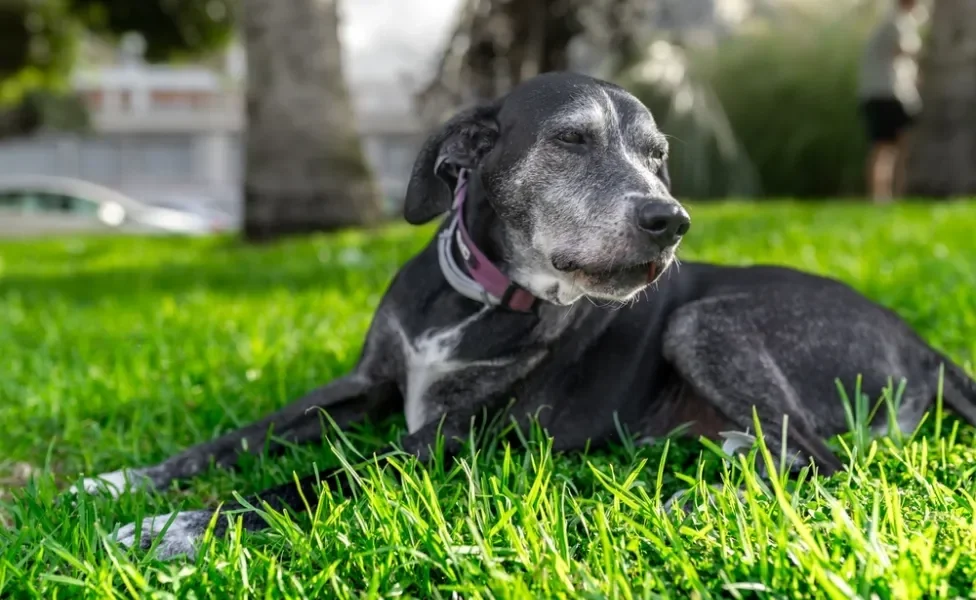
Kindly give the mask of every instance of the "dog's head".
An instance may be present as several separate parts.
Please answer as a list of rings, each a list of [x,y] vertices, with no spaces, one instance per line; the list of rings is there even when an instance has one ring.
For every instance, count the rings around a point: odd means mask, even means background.
[[[671,194],[666,164],[668,145],[647,108],[626,90],[602,81],[571,73],[547,73],[526,81],[497,102],[463,111],[447,122],[424,143],[414,166],[405,201],[405,219],[412,224],[424,223],[449,210],[458,170],[467,168],[479,184],[470,202],[487,202],[501,241],[501,250],[511,278],[538,297],[560,305],[570,304],[583,296],[622,301],[633,297],[668,268],[691,220]]]

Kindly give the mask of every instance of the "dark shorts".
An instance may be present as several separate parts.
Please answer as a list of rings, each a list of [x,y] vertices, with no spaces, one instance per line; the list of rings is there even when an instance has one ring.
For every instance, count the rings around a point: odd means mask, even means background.
[[[901,102],[895,99],[881,98],[863,100],[860,105],[860,110],[865,122],[869,139],[873,142],[894,142],[902,131],[914,122],[913,116],[908,113]]]

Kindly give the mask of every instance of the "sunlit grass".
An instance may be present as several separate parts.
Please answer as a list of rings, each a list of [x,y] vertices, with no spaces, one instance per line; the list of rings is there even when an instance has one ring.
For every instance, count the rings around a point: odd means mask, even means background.
[[[433,229],[396,226],[370,236],[351,232],[250,249],[229,240],[74,239],[0,245],[0,597],[21,598],[324,598],[341,597],[498,598],[939,598],[976,597],[976,443],[973,428],[931,415],[918,433],[874,441],[859,426],[867,409],[849,389],[852,432],[837,445],[850,470],[832,478],[762,479],[751,461],[724,463],[708,447],[689,439],[575,455],[554,455],[546,438],[529,431],[526,445],[469,448],[458,464],[423,466],[404,456],[358,469],[363,484],[354,499],[326,495],[316,512],[296,520],[273,514],[270,532],[208,539],[195,561],[158,562],[145,553],[121,551],[104,534],[140,516],[228,500],[310,471],[338,464],[331,447],[297,449],[280,459],[250,459],[239,473],[212,471],[182,489],[110,500],[85,496],[75,505],[57,501],[58,493],[79,475],[156,462],[186,447],[247,423],[347,370],[355,361],[372,312],[396,268],[430,239]],[[685,260],[788,264],[843,279],[903,315],[920,332],[972,372],[976,355],[976,204],[927,204],[882,208],[837,203],[822,206],[785,203],[692,205],[694,226],[681,253]],[[402,420],[350,433],[350,448],[333,436],[338,452],[354,461],[403,429]],[[690,513],[665,514],[660,507],[675,491],[690,490]],[[766,455],[755,460],[773,467],[781,457]],[[402,485],[388,475],[402,471]]]

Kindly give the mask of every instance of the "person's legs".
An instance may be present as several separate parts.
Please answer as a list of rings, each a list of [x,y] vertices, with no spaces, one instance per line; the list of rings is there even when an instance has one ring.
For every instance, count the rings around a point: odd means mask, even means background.
[[[894,171],[893,192],[896,197],[904,197],[906,186],[907,158],[909,144],[911,140],[912,127],[914,123],[914,118],[905,114],[901,125],[898,131],[896,141],[896,150],[897,154],[896,163]]]
[[[877,203],[888,203],[895,197],[895,176],[899,154],[898,135],[902,120],[899,112],[901,108],[897,101],[886,99],[872,99],[863,104],[862,109],[871,145],[866,167],[867,191],[870,198]]]
[[[902,130],[899,134],[894,147],[895,158],[893,167],[892,180],[892,191],[893,197],[898,198],[904,197],[905,183],[905,162],[907,142],[907,131]]]
[[[876,203],[888,203],[894,198],[894,182],[895,170],[898,154],[898,148],[896,144],[888,141],[877,141],[873,143],[868,159],[868,190],[870,198]]]

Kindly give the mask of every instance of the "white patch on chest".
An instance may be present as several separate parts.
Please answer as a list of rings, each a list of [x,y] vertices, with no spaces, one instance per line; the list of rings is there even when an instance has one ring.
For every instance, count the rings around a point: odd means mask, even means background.
[[[400,334],[406,369],[406,389],[404,406],[408,430],[411,434],[419,429],[430,420],[441,416],[432,412],[425,401],[427,393],[434,383],[458,371],[472,366],[501,364],[497,361],[465,361],[456,359],[456,351],[467,327],[486,314],[490,309],[486,308],[451,327],[427,330],[414,339],[410,339],[397,323],[397,330]]]

